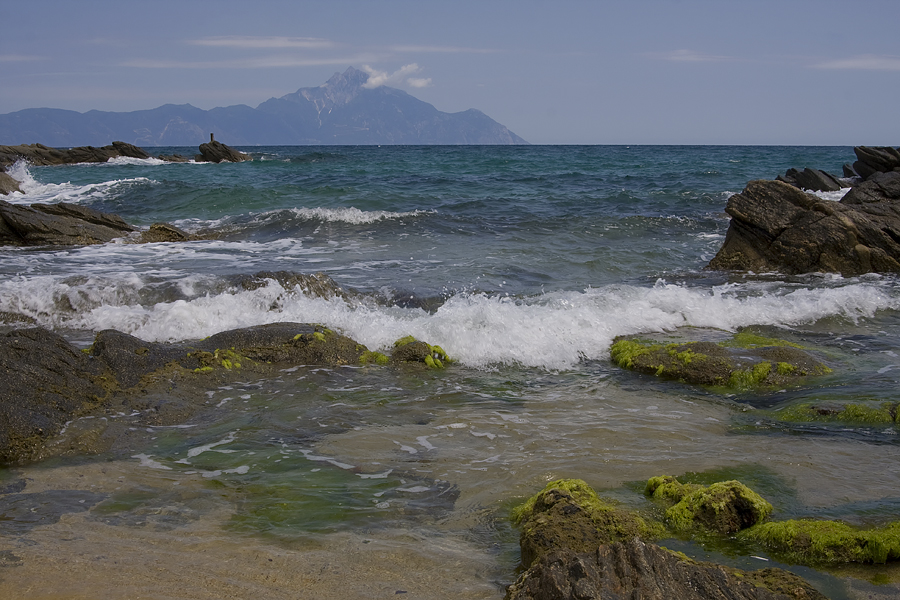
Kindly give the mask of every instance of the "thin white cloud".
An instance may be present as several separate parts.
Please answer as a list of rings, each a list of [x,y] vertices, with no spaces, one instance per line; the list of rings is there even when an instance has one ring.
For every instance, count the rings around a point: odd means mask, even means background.
[[[389,47],[389,50],[395,52],[436,53],[493,53],[500,52],[500,50],[484,48],[456,47],[452,46],[433,46],[411,45],[397,45]]]
[[[410,77],[422,70],[415,62],[404,66],[392,73],[377,70],[367,65],[363,65],[363,70],[369,74],[369,78],[363,87],[368,89],[372,89],[389,84],[400,84],[405,83],[412,87],[419,88],[431,86],[431,79]]]
[[[262,48],[266,49],[281,48],[329,48],[334,46],[334,42],[321,38],[270,36],[265,37],[253,36],[214,36],[187,41],[189,44],[203,46],[226,47],[246,49],[251,48]]]
[[[18,55],[11,54],[7,55],[0,55],[0,62],[26,62],[40,60],[44,60],[44,57],[37,56],[31,55]]]
[[[662,53],[650,53],[646,54],[647,57],[660,60],[664,60],[678,62],[716,62],[734,60],[734,57],[706,54],[692,50],[684,49],[680,49],[674,51]]]
[[[816,68],[825,69],[854,70],[871,70],[894,71],[900,70],[900,56],[884,55],[860,55],[858,56],[826,62],[815,65]]]
[[[244,59],[213,61],[190,61],[143,59],[138,59],[122,62],[121,66],[152,69],[237,69],[260,68],[286,68],[331,65],[344,65],[373,60],[371,55],[361,55],[330,58],[301,58],[289,56],[274,56]]]

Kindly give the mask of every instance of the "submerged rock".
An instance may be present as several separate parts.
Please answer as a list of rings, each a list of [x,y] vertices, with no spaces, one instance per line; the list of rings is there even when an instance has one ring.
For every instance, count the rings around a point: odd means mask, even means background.
[[[790,562],[812,566],[833,565],[848,563],[861,563],[880,564],[900,559],[900,520],[880,527],[868,528],[857,528],[838,521],[802,519],[765,523],[742,532],[741,538],[762,544],[765,548],[780,558]]]
[[[775,271],[793,274],[816,272],[835,272],[849,277],[871,272],[900,272],[900,171],[877,174],[853,189],[839,202],[827,201],[780,181],[751,181],[742,192],[729,198],[726,208],[731,220],[723,245],[707,267],[712,269],[763,272]]]
[[[394,350],[391,356],[391,362],[398,364],[421,363],[433,369],[440,369],[444,368],[445,364],[452,361],[440,346],[427,344],[427,343],[417,340],[411,336],[408,336],[397,340],[394,344]]]
[[[796,344],[746,333],[737,333],[729,339],[718,342],[704,341],[661,343],[647,338],[616,338],[610,349],[611,359],[620,367],[663,378],[676,380],[691,384],[728,388],[731,392],[775,386],[798,385],[807,377],[828,374],[832,370]]]

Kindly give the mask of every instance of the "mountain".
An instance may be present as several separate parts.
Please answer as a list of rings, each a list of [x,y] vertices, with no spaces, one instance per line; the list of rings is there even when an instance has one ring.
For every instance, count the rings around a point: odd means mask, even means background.
[[[120,112],[89,111],[85,113],[56,109],[28,109],[0,116],[0,144],[40,143],[56,147],[88,145],[103,146],[118,140],[141,146],[195,146],[208,140],[210,133],[232,145],[346,145],[389,144],[428,145],[488,144],[528,144],[524,140],[480,111],[472,109],[456,113],[445,113],[401,90],[385,86],[366,88],[367,74],[351,67],[343,73],[337,73],[321,86],[300,89],[296,92],[268,100],[255,107],[240,105],[203,110],[192,106],[167,104],[151,110]]]

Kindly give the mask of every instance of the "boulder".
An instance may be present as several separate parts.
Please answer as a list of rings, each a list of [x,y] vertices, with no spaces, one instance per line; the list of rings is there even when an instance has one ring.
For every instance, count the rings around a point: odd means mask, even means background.
[[[199,145],[200,154],[195,159],[199,161],[219,163],[222,162],[240,162],[253,160],[250,156],[233,149],[226,145],[212,139],[210,142]]]
[[[142,232],[140,242],[145,243],[178,242],[190,241],[191,235],[177,227],[167,223],[155,223],[151,225],[147,231]]]
[[[710,269],[767,272],[776,271],[791,274],[815,272],[835,272],[849,277],[871,272],[900,272],[900,171],[881,174],[851,190],[840,202],[827,201],[779,181],[751,181],[742,192],[731,197],[725,209],[732,218],[723,246],[708,265]]]
[[[570,549],[560,549],[544,556],[518,578],[507,590],[506,600],[581,600],[587,598],[607,600],[623,600],[636,598],[651,600],[827,600],[824,596],[800,577],[779,569],[765,569],[754,572],[741,571],[710,563],[697,562],[653,544],[634,539],[600,546],[589,552],[578,553]]]
[[[778,176],[777,180],[787,183],[800,189],[812,191],[840,191],[843,187],[840,181],[834,176],[818,169],[805,168],[802,172],[792,168],[787,171],[784,176]]]
[[[27,246],[66,245],[86,245],[104,243],[128,234],[135,230],[118,216],[100,212],[89,208],[67,203],[49,204],[34,204],[30,206],[16,205],[0,200],[0,245]]]
[[[873,147],[859,146],[854,148],[854,152],[857,157],[857,161],[853,163],[852,168],[862,179],[867,179],[876,173],[883,173],[900,170],[900,151],[891,147]]]
[[[4,171],[0,169],[0,194],[7,195],[13,192],[20,192],[22,191],[19,185],[19,182],[13,178]]]

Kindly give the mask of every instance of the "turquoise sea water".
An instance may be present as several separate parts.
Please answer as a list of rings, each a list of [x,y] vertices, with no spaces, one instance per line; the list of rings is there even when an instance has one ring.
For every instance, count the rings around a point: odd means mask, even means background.
[[[778,518],[818,515],[869,524],[895,518],[900,501],[896,428],[892,425],[783,424],[776,413],[799,402],[876,404],[898,400],[900,288],[894,276],[738,274],[704,270],[725,239],[727,198],[753,179],[772,178],[790,167],[817,167],[837,174],[854,153],[846,147],[251,147],[252,163],[215,164],[122,160],[100,165],[13,168],[26,191],[11,202],[74,202],[119,215],[141,228],[162,220],[190,231],[223,231],[216,241],[138,245],[121,242],[83,248],[7,249],[0,253],[0,310],[26,315],[85,346],[99,329],[114,328],[153,342],[197,339],[228,329],[278,321],[317,322],[384,352],[405,334],[440,345],[457,361],[442,372],[406,372],[387,367],[291,370],[278,378],[208,391],[208,411],[181,427],[146,427],[139,414],[110,417],[134,421],[134,442],[107,455],[6,470],[0,482],[1,586],[30,585],[35,598],[68,592],[117,598],[110,582],[140,570],[120,597],[242,597],[240,589],[274,598],[298,597],[371,597],[403,591],[422,597],[501,598],[518,565],[517,534],[504,518],[510,505],[558,477],[581,477],[603,494],[645,509],[640,484],[652,475],[714,474],[743,480],[774,502]],[[609,361],[609,348],[616,335],[730,331],[746,327],[814,348],[835,371],[803,388],[729,396],[621,371]],[[322,272],[373,302],[312,298],[276,282],[247,292],[235,278],[263,271]],[[852,598],[880,573],[828,574],[799,568],[832,598]],[[251,567],[251,553],[278,561],[282,584],[262,578]],[[736,550],[723,559],[747,567],[773,564]],[[84,557],[116,553],[124,568]],[[684,549],[699,556],[722,550],[689,545]],[[153,152],[192,154],[192,148],[159,148]],[[148,564],[159,565],[165,574],[146,576]],[[36,574],[51,565],[58,567],[50,579]],[[35,526],[35,505],[48,515]]]

